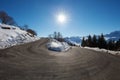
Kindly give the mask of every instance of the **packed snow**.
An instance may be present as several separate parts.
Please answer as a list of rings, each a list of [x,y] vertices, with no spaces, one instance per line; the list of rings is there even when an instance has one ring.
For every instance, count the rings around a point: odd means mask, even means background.
[[[84,48],[92,50],[104,52],[109,53],[115,55],[120,55],[120,51],[113,51],[104,49],[94,48],[88,47],[84,47]]]
[[[54,39],[51,39],[47,44],[47,48],[50,50],[62,52],[60,51],[66,51],[71,48],[70,47],[66,42],[60,42]]]
[[[29,33],[24,30],[22,30],[18,27],[13,26],[4,24],[0,24],[0,49],[2,49],[16,45],[26,43],[40,39],[36,36],[31,36],[33,35]]]

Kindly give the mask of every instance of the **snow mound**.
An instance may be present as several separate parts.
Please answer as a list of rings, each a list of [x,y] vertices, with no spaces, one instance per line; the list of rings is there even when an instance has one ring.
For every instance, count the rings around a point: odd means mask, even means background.
[[[47,44],[47,48],[50,50],[62,52],[60,51],[66,51],[71,48],[70,47],[66,42],[60,42],[54,39],[51,39]]]
[[[4,24],[0,24],[0,49],[2,49],[16,45],[30,42],[40,39],[36,36],[31,36],[33,35],[29,33],[23,30],[22,30],[18,27],[13,26]]]
[[[100,49],[96,47],[97,48],[85,47],[84,48],[97,51],[109,53],[115,55],[120,55],[120,51],[113,51],[104,49]]]

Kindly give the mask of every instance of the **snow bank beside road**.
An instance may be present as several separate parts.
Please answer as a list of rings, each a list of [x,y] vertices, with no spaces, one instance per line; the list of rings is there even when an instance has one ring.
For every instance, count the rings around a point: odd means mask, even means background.
[[[94,48],[88,47],[84,47],[84,48],[93,50],[98,51],[109,53],[115,55],[120,55],[120,51],[113,51],[104,49]]]
[[[47,47],[49,50],[58,51],[66,51],[71,48],[70,47],[66,42],[60,42],[54,39],[52,39],[47,43]]]

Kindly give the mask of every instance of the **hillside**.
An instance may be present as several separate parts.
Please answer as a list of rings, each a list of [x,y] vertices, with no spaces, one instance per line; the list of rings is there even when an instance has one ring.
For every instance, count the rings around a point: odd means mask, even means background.
[[[5,24],[0,24],[0,49],[6,48],[11,46],[21,44],[26,43],[40,39],[36,36],[31,36],[33,35],[29,33],[24,30],[21,30],[19,27],[7,25]]]

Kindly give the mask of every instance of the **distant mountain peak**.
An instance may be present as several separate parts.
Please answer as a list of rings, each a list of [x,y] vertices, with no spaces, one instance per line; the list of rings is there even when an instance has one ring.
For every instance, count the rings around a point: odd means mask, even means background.
[[[118,31],[114,31],[110,33],[105,35],[105,37],[120,37],[120,30]]]

